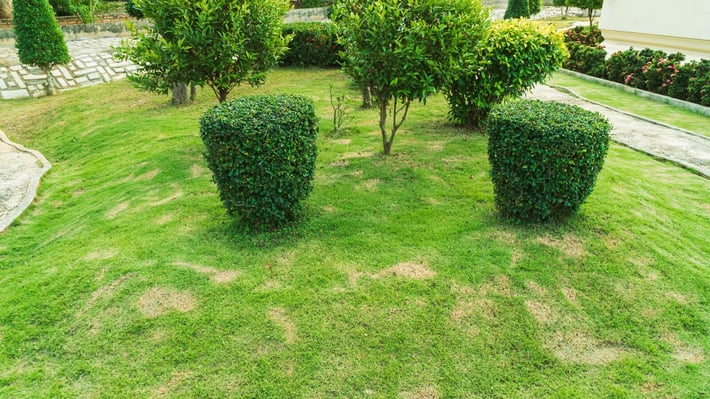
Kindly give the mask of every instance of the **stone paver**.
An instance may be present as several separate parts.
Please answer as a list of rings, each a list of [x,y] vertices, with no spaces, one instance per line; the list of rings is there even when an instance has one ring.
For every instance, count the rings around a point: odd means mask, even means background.
[[[693,134],[677,128],[653,122],[567,94],[547,86],[538,85],[527,98],[558,101],[579,106],[588,110],[599,112],[608,118],[613,126],[611,134],[613,140],[638,150],[657,157],[675,162],[694,170],[706,177],[710,177],[710,138]]]

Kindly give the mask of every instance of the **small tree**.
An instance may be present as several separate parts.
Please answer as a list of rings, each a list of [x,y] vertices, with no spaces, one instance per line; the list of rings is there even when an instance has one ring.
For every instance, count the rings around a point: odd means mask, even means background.
[[[553,5],[555,6],[559,6],[561,9],[562,14],[562,18],[563,20],[567,18],[570,5],[570,0],[553,0]]]
[[[593,25],[594,11],[602,8],[603,4],[603,0],[569,0],[570,5],[582,9],[586,9],[589,18],[590,28]]]
[[[464,55],[460,50],[478,42],[487,26],[487,16],[478,1],[466,0],[374,0],[366,2],[355,0],[344,0],[335,4],[333,16],[341,28],[341,41],[345,47],[346,70],[361,87],[369,88],[374,104],[380,113],[379,124],[385,154],[389,154],[397,132],[406,119],[411,102],[415,100],[424,102],[427,97],[443,87],[447,81],[453,78],[453,69]],[[390,114],[392,118],[391,128],[386,127]]]
[[[47,78],[46,91],[49,96],[55,94],[51,71],[54,66],[69,63],[71,59],[62,32],[59,27],[51,7],[46,0],[14,0],[14,28],[19,59],[22,63],[35,66],[43,70]]]
[[[177,89],[180,83],[188,82],[194,85],[206,85],[212,89],[219,102],[224,102],[231,90],[245,81],[254,87],[263,83],[267,71],[277,65],[278,57],[286,51],[287,40],[281,35],[281,23],[284,13],[288,8],[287,0],[205,0],[196,2],[189,0],[134,0],[135,6],[139,8],[146,17],[152,19],[155,24],[145,32],[133,31],[133,41],[124,42],[117,50],[117,57],[132,61],[141,67],[140,72],[130,78],[146,90],[164,93]]]
[[[504,19],[525,18],[529,18],[530,16],[529,0],[509,0],[507,8],[504,15]]]

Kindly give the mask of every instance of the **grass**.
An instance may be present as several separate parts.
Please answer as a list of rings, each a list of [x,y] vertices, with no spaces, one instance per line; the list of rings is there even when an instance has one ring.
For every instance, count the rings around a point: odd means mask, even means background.
[[[709,268],[710,182],[683,169],[656,161],[622,146],[612,146],[596,188],[579,214],[564,224],[523,228],[496,218],[483,134],[456,129],[446,122],[446,104],[439,96],[414,107],[388,158],[382,156],[374,111],[357,110],[357,94],[339,71],[284,69],[273,72],[262,89],[240,88],[235,95],[270,92],[303,93],[313,98],[322,117],[315,185],[304,220],[280,232],[250,235],[226,217],[202,157],[197,118],[216,101],[205,91],[192,107],[170,108],[167,98],[142,93],[123,82],[70,91],[52,98],[3,102],[0,126],[14,140],[44,153],[54,166],[44,178],[35,204],[0,237],[0,397],[445,398],[557,397],[562,398],[701,398],[710,393]],[[345,134],[332,138],[328,89],[332,82],[337,93],[350,95],[352,119]]]
[[[710,138],[710,118],[701,114],[656,101],[645,99],[619,89],[605,86],[563,73],[558,72],[546,83],[567,88],[587,99],[605,104],[618,109],[688,130]]]

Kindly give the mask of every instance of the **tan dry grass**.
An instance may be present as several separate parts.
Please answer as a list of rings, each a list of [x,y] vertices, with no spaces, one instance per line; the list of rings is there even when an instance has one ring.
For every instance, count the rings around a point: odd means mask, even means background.
[[[145,317],[152,318],[157,317],[174,310],[181,313],[185,313],[194,310],[197,305],[197,301],[189,292],[183,291],[179,291],[169,287],[156,287],[150,289],[141,296],[137,302],[138,309]]]

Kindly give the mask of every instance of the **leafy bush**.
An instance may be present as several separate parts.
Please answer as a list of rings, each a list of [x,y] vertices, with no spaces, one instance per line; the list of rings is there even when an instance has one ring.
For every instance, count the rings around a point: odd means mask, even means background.
[[[329,0],[301,0],[298,5],[298,8],[314,8],[323,7],[331,4],[333,2]]]
[[[586,27],[578,26],[565,31],[565,43],[576,42],[588,46],[595,46],[600,45],[604,40],[600,29],[596,26],[592,27]]]
[[[533,100],[521,100],[503,104],[492,111],[488,122],[489,140],[488,153],[494,187],[496,209],[504,216],[523,222],[541,222],[560,219],[575,213],[592,191],[598,174],[602,167],[609,143],[610,124],[599,114],[571,105]]]
[[[135,4],[133,0],[128,0],[125,5],[126,13],[132,17],[137,19],[141,19],[144,17],[143,13],[140,8],[138,8]]]
[[[606,74],[606,64],[605,59],[607,53],[605,49],[600,46],[588,46],[575,42],[571,42],[566,44],[569,51],[569,57],[564,64],[564,68],[597,77],[605,78]]]
[[[493,106],[510,97],[521,96],[524,92],[545,79],[562,65],[563,60],[567,55],[561,34],[557,33],[552,25],[545,25],[527,20],[506,20],[495,22],[489,31],[488,38],[478,46],[476,57],[453,79],[449,83],[444,91],[450,107],[450,115],[458,123],[469,126],[478,126],[487,116]]]
[[[294,35],[289,44],[289,48],[280,61],[281,65],[290,66],[308,66],[329,67],[338,66],[341,60],[339,53],[342,49],[337,42],[337,27],[334,23],[311,22],[296,23],[284,24],[282,29],[284,35]]]
[[[612,54],[606,64],[606,77],[610,80],[630,86],[663,94],[667,94],[667,87],[672,81],[671,75],[675,75],[678,65],[685,59],[684,55],[677,53],[669,55],[663,51],[659,50],[645,49],[640,51],[630,48],[630,49]]]
[[[295,219],[302,210],[301,202],[311,193],[315,167],[318,120],[312,100],[305,97],[293,95],[270,96],[264,95],[240,98],[222,104],[206,112],[200,120],[200,133],[206,148],[205,157],[225,207],[230,215],[239,215],[246,224],[257,229],[270,229],[279,227]]]
[[[710,106],[710,60],[702,59],[703,60],[691,62],[682,66],[681,70],[685,71],[690,76],[688,80],[687,93],[687,101],[691,101],[706,106]]]

